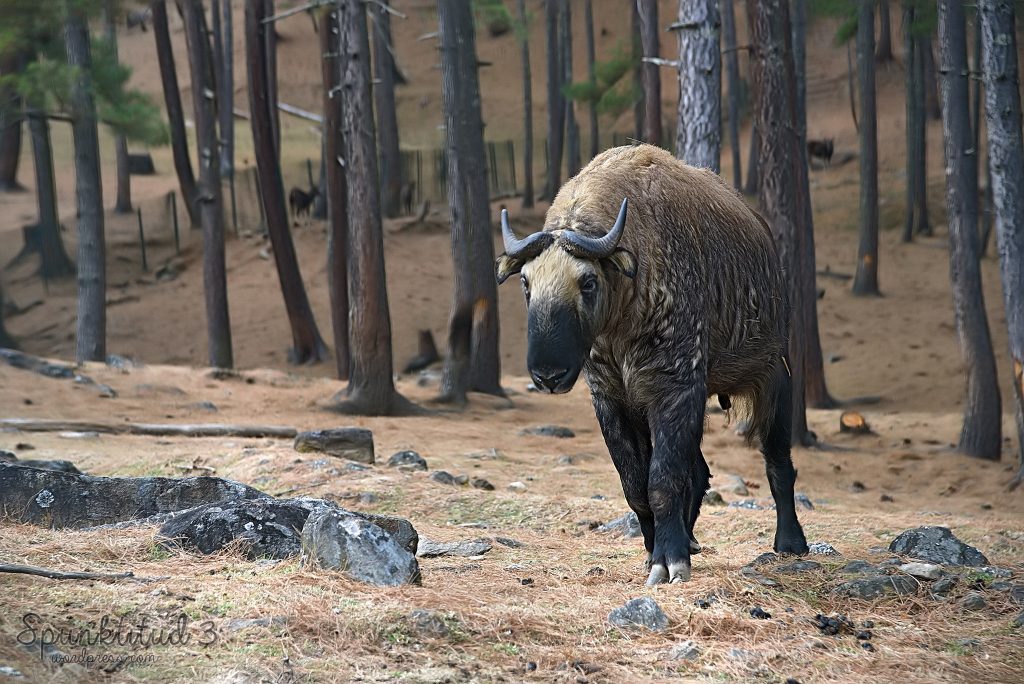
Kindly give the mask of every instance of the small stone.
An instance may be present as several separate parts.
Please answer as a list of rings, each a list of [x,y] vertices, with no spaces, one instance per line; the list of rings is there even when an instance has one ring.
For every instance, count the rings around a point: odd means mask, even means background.
[[[325,507],[311,512],[302,530],[303,557],[323,568],[342,571],[357,580],[381,586],[395,586],[420,582],[420,572],[416,557],[383,529],[363,518],[344,511]]]
[[[887,494],[882,494],[880,497],[880,502],[892,503],[896,500],[891,496]]]
[[[1024,627],[1024,612],[1019,613],[1010,624],[1014,628],[1019,628]]]
[[[850,485],[849,490],[854,493],[860,493],[866,491],[867,487],[863,483],[859,481],[855,481]]]
[[[823,542],[815,542],[809,544],[808,549],[809,553],[813,555],[836,556],[841,556],[840,552],[834,548],[831,544]]]
[[[734,474],[727,474],[722,477],[722,482],[716,481],[716,490],[741,496],[749,496],[749,491],[745,482],[741,476]]]
[[[756,619],[771,619],[771,614],[760,607],[756,606],[749,610],[749,614]]]
[[[977,592],[969,592],[960,600],[959,605],[962,609],[972,611],[983,610],[988,606],[983,595]]]
[[[629,600],[624,606],[614,609],[609,613],[608,620],[612,625],[624,629],[644,628],[654,631],[662,631],[666,629],[669,623],[668,618],[657,603],[648,596]]]
[[[603,576],[606,572],[604,568],[598,566],[594,566],[588,570],[585,574],[587,576]]]
[[[854,580],[841,584],[832,591],[833,595],[868,600],[872,600],[889,594],[910,595],[917,593],[918,582],[914,578],[904,575],[896,575],[894,576],[880,576]]]
[[[800,493],[796,493],[794,499],[797,506],[802,508],[806,510],[814,510],[814,505],[806,494]]]
[[[764,552],[759,555],[747,565],[754,567],[770,564],[776,562],[779,558],[779,556],[773,552]]]
[[[876,649],[873,644],[867,641],[861,642],[861,647],[865,650],[869,652],[875,652]]]
[[[441,614],[435,611],[422,609],[417,609],[410,612],[407,616],[407,623],[411,631],[420,637],[435,638],[444,637],[448,635],[450,631],[448,625]]]
[[[453,480],[456,485],[465,485],[469,483],[469,475],[462,474],[454,476]]]
[[[194,411],[201,411],[210,413],[214,413],[218,412],[218,407],[213,402],[207,401],[199,401],[187,405],[187,409]]]
[[[0,676],[2,676],[14,679],[24,677],[23,673],[19,670],[13,667],[4,665],[6,666],[0,666]]]
[[[742,500],[730,502],[728,505],[729,508],[736,508],[750,510],[766,510],[765,506],[761,505],[754,499],[742,499]]]
[[[989,565],[988,559],[977,549],[957,539],[948,528],[925,526],[904,531],[888,546],[891,552],[939,564],[977,567]]]
[[[700,656],[701,650],[695,642],[691,640],[686,640],[672,646],[669,650],[667,656],[669,660],[695,660]]]
[[[845,574],[877,574],[883,571],[879,567],[866,561],[860,560],[854,560],[847,563],[847,564],[838,571]]]
[[[923,579],[930,580],[935,580],[940,578],[942,574],[942,570],[940,566],[928,563],[912,562],[900,566],[901,571],[909,575]]]
[[[418,546],[417,556],[427,558],[443,556],[451,556],[470,557],[482,555],[492,550],[492,542],[488,539],[467,540],[452,542],[439,542],[421,537]]]
[[[574,458],[570,455],[562,455],[557,459],[556,464],[561,466],[572,465],[574,464]]]
[[[504,537],[495,537],[494,540],[497,543],[503,546],[510,548],[521,548],[526,545],[521,542],[512,538]]]
[[[454,486],[456,484],[455,479],[449,472],[441,470],[443,471],[434,471],[429,477],[429,479],[442,484]]]
[[[491,491],[495,490],[494,485],[487,480],[483,478],[472,478],[470,481],[471,486],[475,488],[487,491]]]
[[[428,471],[427,461],[416,451],[406,450],[394,454],[389,458],[387,466],[391,467],[402,468],[403,470],[416,471]]]
[[[981,647],[981,643],[978,639],[972,638],[961,638],[954,640],[953,645],[966,652],[972,652],[976,651]]]
[[[870,641],[873,637],[873,633],[869,630],[861,630],[856,633],[855,636],[856,639],[862,641]]]
[[[379,499],[378,495],[372,492],[361,492],[358,497],[358,503],[365,505],[371,505],[377,503]]]
[[[720,493],[714,489],[708,489],[703,496],[703,505],[712,506],[725,506],[726,503]]]
[[[520,431],[519,436],[539,436],[559,438],[573,438],[576,436],[574,431],[567,427],[554,425],[543,425],[526,428]]]
[[[362,463],[374,464],[374,452],[373,435],[371,431],[363,428],[348,427],[304,432],[299,433],[295,438],[294,447],[298,452],[320,452]]]
[[[527,489],[527,485],[520,481],[516,481],[508,484],[508,489],[515,492],[525,492]]]
[[[631,511],[616,519],[597,527],[597,532],[608,533],[613,533],[626,538],[636,538],[642,536],[642,532],[637,514]]]
[[[993,566],[983,566],[978,570],[994,577],[1003,578],[1007,578],[1011,577],[1013,573],[1010,570]]]
[[[960,579],[955,575],[950,575],[937,580],[929,587],[933,596],[944,596],[951,592]]]
[[[799,560],[788,564],[777,567],[775,571],[779,573],[790,574],[797,574],[821,569],[822,565],[816,561],[808,560]]]

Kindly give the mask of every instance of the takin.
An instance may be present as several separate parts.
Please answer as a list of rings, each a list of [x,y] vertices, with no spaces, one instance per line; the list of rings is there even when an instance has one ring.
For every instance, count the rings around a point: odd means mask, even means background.
[[[748,439],[759,438],[777,514],[774,548],[779,553],[807,554],[807,543],[795,511],[794,485],[797,474],[791,459],[791,381],[786,359],[788,306],[782,269],[769,226],[715,173],[686,165],[658,147],[639,145],[614,148],[599,155],[561,188],[549,209],[543,230],[519,240],[501,212],[505,252],[495,261],[498,284],[519,272],[527,306],[527,367],[536,387],[553,394],[569,392],[582,370],[589,385],[597,418],[629,506],[638,516],[648,554],[648,584],[689,580],[692,554],[701,551],[693,531],[711,475],[701,450],[707,399],[715,394],[726,408],[733,398],[744,399],[749,413]]]

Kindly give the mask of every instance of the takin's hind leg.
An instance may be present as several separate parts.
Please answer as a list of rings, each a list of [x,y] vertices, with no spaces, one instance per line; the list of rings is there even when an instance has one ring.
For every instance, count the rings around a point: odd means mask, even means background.
[[[767,477],[776,506],[777,520],[774,548],[775,552],[803,555],[809,553],[804,533],[796,515],[794,496],[794,488],[797,472],[793,465],[791,455],[792,409],[792,382],[784,364],[778,364],[769,391],[774,402],[774,411],[770,421],[761,435],[762,450],[765,460]]]

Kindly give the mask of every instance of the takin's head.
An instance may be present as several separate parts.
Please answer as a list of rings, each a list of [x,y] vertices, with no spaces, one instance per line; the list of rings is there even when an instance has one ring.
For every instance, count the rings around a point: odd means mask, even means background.
[[[541,231],[519,240],[509,227],[507,210],[502,210],[501,219],[505,251],[496,261],[496,276],[499,284],[519,272],[528,310],[527,366],[535,385],[544,392],[565,393],[573,387],[596,339],[606,327],[613,313],[615,286],[620,277],[635,278],[638,260],[631,252],[618,246],[626,223],[627,201],[623,200],[618,216],[613,226],[603,237],[595,238],[570,230]]]

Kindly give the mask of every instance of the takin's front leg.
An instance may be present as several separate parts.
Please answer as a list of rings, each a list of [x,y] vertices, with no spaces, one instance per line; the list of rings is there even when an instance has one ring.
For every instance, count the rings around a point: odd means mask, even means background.
[[[689,580],[691,572],[691,540],[695,540],[693,529],[709,480],[709,470],[700,449],[702,439],[706,393],[702,383],[684,385],[685,389],[665,394],[666,400],[651,409],[649,418],[654,442],[648,481],[648,497],[655,520],[655,541],[647,585]]]

